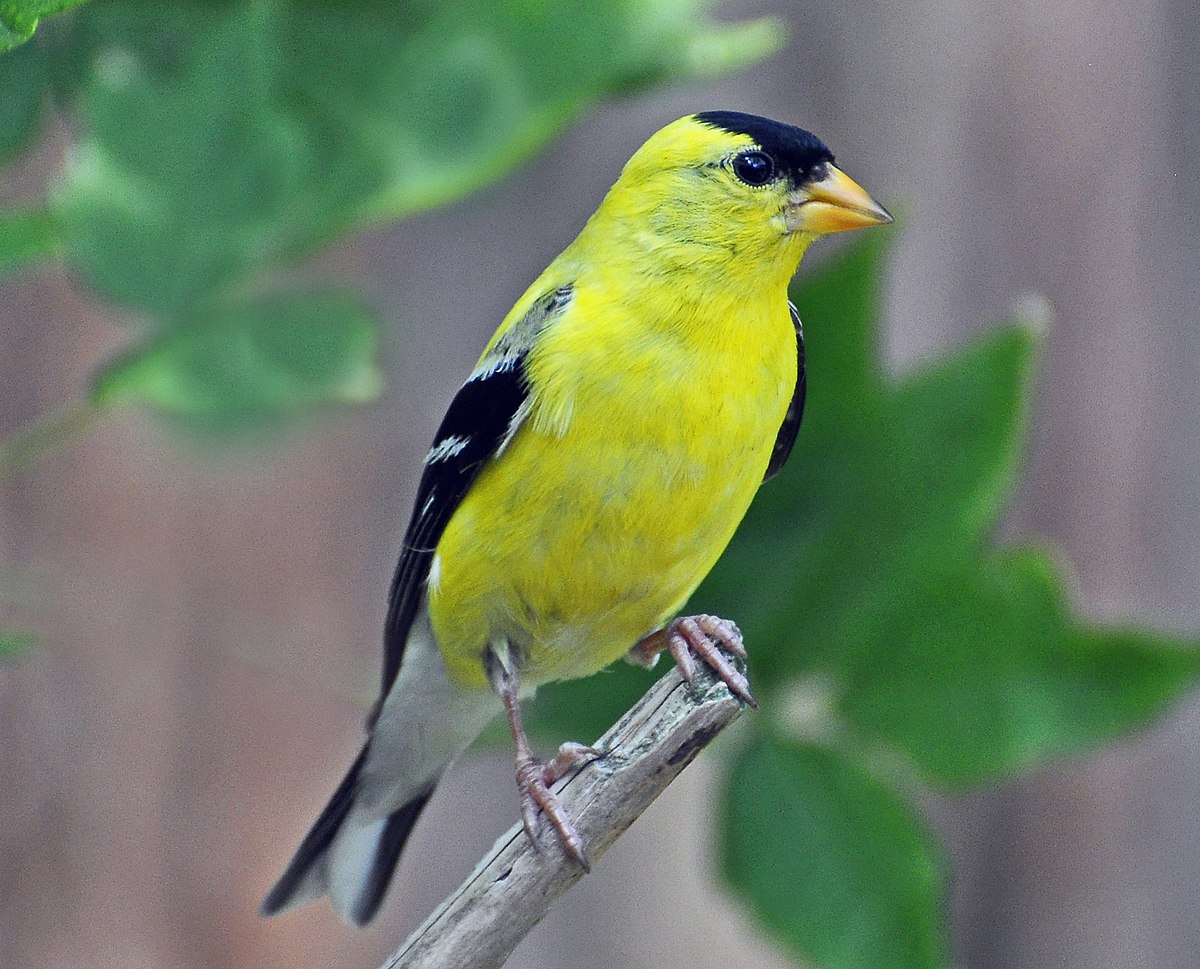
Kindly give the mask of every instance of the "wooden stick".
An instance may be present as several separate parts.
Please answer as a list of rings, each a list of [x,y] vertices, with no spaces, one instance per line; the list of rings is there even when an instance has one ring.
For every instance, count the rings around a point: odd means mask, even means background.
[[[707,667],[700,667],[691,686],[673,668],[594,745],[607,755],[563,779],[555,788],[583,838],[593,863],[718,733],[739,716],[744,706]],[[531,843],[519,823],[502,836],[472,873],[408,939],[381,969],[499,969],[520,941],[541,920],[553,902],[583,875],[581,867],[565,855],[550,824],[542,823],[538,847]]]

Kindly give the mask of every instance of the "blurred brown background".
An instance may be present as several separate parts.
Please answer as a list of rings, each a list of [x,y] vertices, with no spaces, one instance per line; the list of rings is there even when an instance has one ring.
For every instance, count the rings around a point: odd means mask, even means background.
[[[389,392],[376,407],[346,412],[264,454],[198,458],[143,416],[126,414],[0,491],[0,561],[17,564],[42,608],[9,618],[36,624],[47,644],[0,676],[0,966],[376,966],[517,815],[507,758],[464,765],[441,790],[401,866],[392,899],[369,932],[344,929],[323,905],[268,923],[254,909],[357,747],[364,699],[375,682],[385,592],[422,456],[444,406],[492,327],[527,283],[571,237],[634,148],[656,127],[690,110],[734,107],[802,124],[825,136],[850,174],[909,215],[893,255],[885,352],[899,368],[1003,317],[1025,293],[1044,293],[1056,310],[1038,401],[1032,458],[1009,527],[1051,535],[1077,563],[1079,606],[1096,617],[1130,617],[1179,630],[1200,630],[1200,420],[1200,217],[1200,13],[1188,0],[935,1],[892,5],[727,3],[728,16],[776,11],[792,22],[792,43],[782,56],[738,78],[604,107],[506,182],[447,211],[362,236],[328,254],[318,268],[359,282],[398,325],[387,336]],[[1200,696],[1130,743],[997,789],[929,805],[956,861],[952,916],[958,956],[969,969],[1183,969],[1200,965]],[[705,791],[715,775],[712,756],[695,765],[528,939],[511,964],[531,967],[784,966],[707,874]],[[0,434],[63,402],[125,334],[57,273],[6,283],[0,308]],[[63,143],[55,138],[1,186],[6,199],[32,194]]]

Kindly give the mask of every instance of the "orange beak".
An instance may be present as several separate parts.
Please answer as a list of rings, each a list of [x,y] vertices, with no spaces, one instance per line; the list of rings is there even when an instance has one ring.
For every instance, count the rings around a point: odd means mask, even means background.
[[[789,199],[784,215],[789,232],[802,232],[820,235],[891,223],[894,218],[857,183],[835,166],[828,164],[825,176],[818,180],[801,186]]]

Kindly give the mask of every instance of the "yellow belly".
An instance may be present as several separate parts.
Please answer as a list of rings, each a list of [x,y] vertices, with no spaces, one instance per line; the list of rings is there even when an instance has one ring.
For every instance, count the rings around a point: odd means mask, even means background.
[[[710,347],[684,355],[688,365],[679,369],[679,347],[565,347],[575,365],[580,352],[595,354],[558,391],[569,394],[569,413],[532,414],[503,454],[481,473],[439,541],[430,586],[430,618],[452,677],[465,685],[484,685],[482,655],[489,644],[506,638],[524,659],[524,681],[537,683],[589,675],[619,658],[641,637],[673,617],[714,564],[743,517],[761,481],[795,383],[795,346],[789,318],[783,331],[776,324],[765,343],[737,360],[709,366]],[[604,353],[627,356],[614,370],[611,355],[597,368]]]

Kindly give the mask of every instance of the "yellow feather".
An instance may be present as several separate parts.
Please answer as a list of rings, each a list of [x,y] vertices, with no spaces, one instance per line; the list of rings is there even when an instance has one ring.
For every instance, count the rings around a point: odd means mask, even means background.
[[[761,482],[796,382],[796,343],[785,290],[809,239],[780,233],[782,200],[744,191],[730,178],[705,180],[692,174],[697,157],[719,158],[751,141],[683,119],[657,134],[635,155],[581,235],[523,295],[489,344],[489,350],[543,293],[572,282],[575,297],[563,318],[543,332],[528,361],[532,406],[529,418],[502,455],[483,471],[449,523],[438,546],[440,581],[431,592],[431,619],[452,676],[464,685],[485,686],[482,651],[502,637],[527,656],[522,676],[528,684],[587,675],[608,665],[675,614],[724,550]]]

